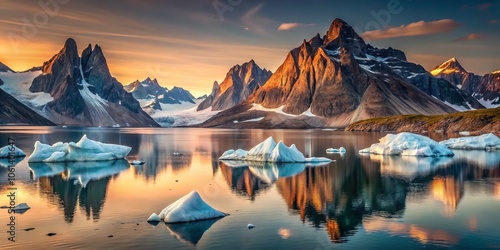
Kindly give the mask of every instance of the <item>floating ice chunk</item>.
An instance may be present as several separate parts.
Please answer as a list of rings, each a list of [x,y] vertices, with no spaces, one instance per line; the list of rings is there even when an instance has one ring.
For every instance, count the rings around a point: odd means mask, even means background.
[[[190,222],[211,219],[223,217],[229,215],[213,208],[202,200],[201,196],[195,191],[190,192],[190,193],[163,209],[159,215],[160,219],[167,223],[173,223]]]
[[[248,229],[252,229],[256,227],[252,224],[248,224],[247,227]]]
[[[19,148],[14,145],[9,145],[1,148],[0,149],[0,158],[21,157],[23,157],[27,155]],[[10,149],[15,149],[13,150]]]
[[[370,147],[366,148],[361,150],[359,150],[359,154],[370,154]]]
[[[378,155],[393,155],[416,156],[427,156],[431,157],[444,156],[452,156],[455,154],[446,147],[429,138],[425,136],[409,133],[401,133],[396,135],[394,134],[389,134],[382,138],[381,138],[379,143],[373,144],[370,148],[370,153]]]
[[[17,212],[18,211],[22,211],[30,209],[30,207],[25,203],[21,203],[17,205],[13,208],[11,209]]]
[[[452,149],[500,149],[500,138],[490,132],[489,134],[485,134],[478,136],[463,137],[459,138],[454,138],[440,142],[440,144]]]
[[[340,154],[346,153],[346,149],[344,147],[340,147],[339,149],[332,148],[328,148],[326,151],[326,153],[331,153],[329,154],[336,153],[342,153]]]
[[[254,147],[248,151],[242,149],[234,150],[229,150],[223,153],[219,160],[239,160],[246,161],[269,162],[287,162],[291,163],[324,162],[331,162],[331,160],[326,158],[305,158],[303,154],[297,149],[295,145],[287,146],[281,141],[277,144],[271,136],[264,141],[258,144]]]
[[[161,220],[159,216],[155,213],[153,213],[147,220],[147,222],[160,222]]]
[[[132,148],[126,146],[102,143],[88,139],[85,134],[77,143],[72,142],[68,143],[64,143],[60,142],[56,143],[51,146],[37,141],[35,144],[35,149],[29,158],[27,162],[64,162],[87,161],[103,161],[121,159],[128,155]]]
[[[130,162],[132,165],[142,165],[146,162],[138,160],[134,160]]]

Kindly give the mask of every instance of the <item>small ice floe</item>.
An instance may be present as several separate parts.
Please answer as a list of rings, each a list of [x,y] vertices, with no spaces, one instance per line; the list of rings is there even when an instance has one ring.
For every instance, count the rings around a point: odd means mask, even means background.
[[[362,149],[359,153],[368,153],[378,155],[391,155],[414,156],[426,156],[430,157],[447,156],[454,156],[453,152],[445,146],[425,136],[404,132],[406,133],[394,134],[389,134],[379,140],[381,142],[373,144],[370,148]]]
[[[480,149],[487,150],[487,149],[491,150],[500,149],[500,138],[490,132],[489,134],[485,134],[478,136],[463,137],[459,138],[454,138],[440,142],[440,144],[449,148],[454,149],[466,149],[475,150]]]
[[[147,220],[147,222],[160,222],[161,220],[159,216],[155,213],[153,213]]]
[[[13,208],[11,209],[17,213],[19,212],[23,212],[31,208],[25,203],[21,203],[17,205]]]
[[[146,163],[143,161],[138,160],[134,160],[130,162],[130,164],[135,165],[142,165]]]
[[[346,149],[343,147],[338,148],[340,149],[330,148],[326,149],[326,153],[332,154],[337,153],[343,154],[346,153]]]
[[[470,132],[468,131],[462,131],[458,133],[460,134],[459,135],[469,136],[470,134]]]
[[[240,122],[238,120],[234,120],[233,123],[235,123],[235,124]]]
[[[19,148],[14,145],[10,145],[0,148],[0,158],[9,158],[14,157],[14,158],[27,156],[26,155],[20,148]]]
[[[293,143],[290,147],[286,146],[281,140],[277,144],[272,137],[270,137],[257,145],[248,151],[241,149],[233,150],[229,150],[223,153],[219,160],[241,160],[245,161],[268,162],[298,163],[319,162],[330,162],[333,160],[326,158],[322,157],[318,157],[307,158],[298,150]]]
[[[212,219],[219,218],[229,215],[213,208],[202,200],[200,196],[197,191],[193,191],[185,196],[179,199],[170,205],[163,209],[158,217],[166,223],[174,223],[191,222]]]
[[[102,143],[88,139],[85,134],[77,143],[71,142],[67,143],[59,142],[52,145],[44,144],[38,141],[35,144],[35,149],[28,159],[28,162],[66,162],[89,161],[104,161],[122,159],[129,154],[131,148],[126,146]]]
[[[67,126],[65,125],[61,126],[64,128],[67,128]]]
[[[247,227],[248,229],[252,229],[256,227],[252,224],[248,224]]]
[[[174,152],[173,155],[176,156],[182,156],[183,154],[184,153]]]

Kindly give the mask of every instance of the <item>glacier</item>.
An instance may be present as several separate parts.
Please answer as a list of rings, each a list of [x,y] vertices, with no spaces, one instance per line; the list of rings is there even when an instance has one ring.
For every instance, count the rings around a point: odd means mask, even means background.
[[[13,145],[14,151],[11,151],[12,146],[9,145],[7,146],[0,148],[0,158],[9,158],[11,157],[10,153],[13,152],[12,156],[16,158],[17,157],[23,157],[27,155],[19,148]]]

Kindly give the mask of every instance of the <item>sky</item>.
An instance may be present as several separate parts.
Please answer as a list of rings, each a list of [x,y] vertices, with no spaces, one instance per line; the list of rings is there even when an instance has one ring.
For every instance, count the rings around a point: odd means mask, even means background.
[[[0,0],[0,61],[15,70],[25,70],[34,66],[40,66],[60,50],[68,37],[76,39],[80,52],[89,44],[98,44],[102,47],[112,74],[123,84],[148,77],[157,78],[161,85],[168,87],[179,86],[189,90],[196,96],[210,92],[214,80],[221,82],[231,67],[254,59],[259,66],[274,71],[280,66],[289,51],[318,33],[324,35],[334,18],[341,18],[352,26],[369,43],[376,47],[391,47],[403,50],[407,56],[408,60],[422,65],[429,70],[455,56],[465,69],[476,74],[485,74],[500,69],[500,0],[470,1],[386,0],[381,1],[363,0],[342,1],[334,0],[287,1],[269,0],[79,0]]]

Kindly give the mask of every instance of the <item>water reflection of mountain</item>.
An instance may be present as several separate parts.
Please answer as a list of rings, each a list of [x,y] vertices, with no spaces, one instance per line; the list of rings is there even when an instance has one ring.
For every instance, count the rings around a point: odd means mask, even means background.
[[[254,200],[257,195],[261,192],[270,188],[271,185],[262,181],[256,177],[251,172],[248,167],[229,167],[224,162],[220,162],[219,168],[226,181],[231,189],[236,195],[241,196],[247,197],[251,200]]]
[[[124,160],[118,161],[94,162],[81,163],[83,162],[65,163],[53,163],[49,164],[41,163],[29,164],[32,171],[32,176],[36,177],[38,181],[41,193],[46,196],[51,203],[58,206],[64,213],[65,221],[69,223],[73,222],[74,216],[78,204],[81,210],[85,211],[87,219],[99,220],[106,197],[107,188],[110,180],[121,172],[129,167],[128,162]]]

